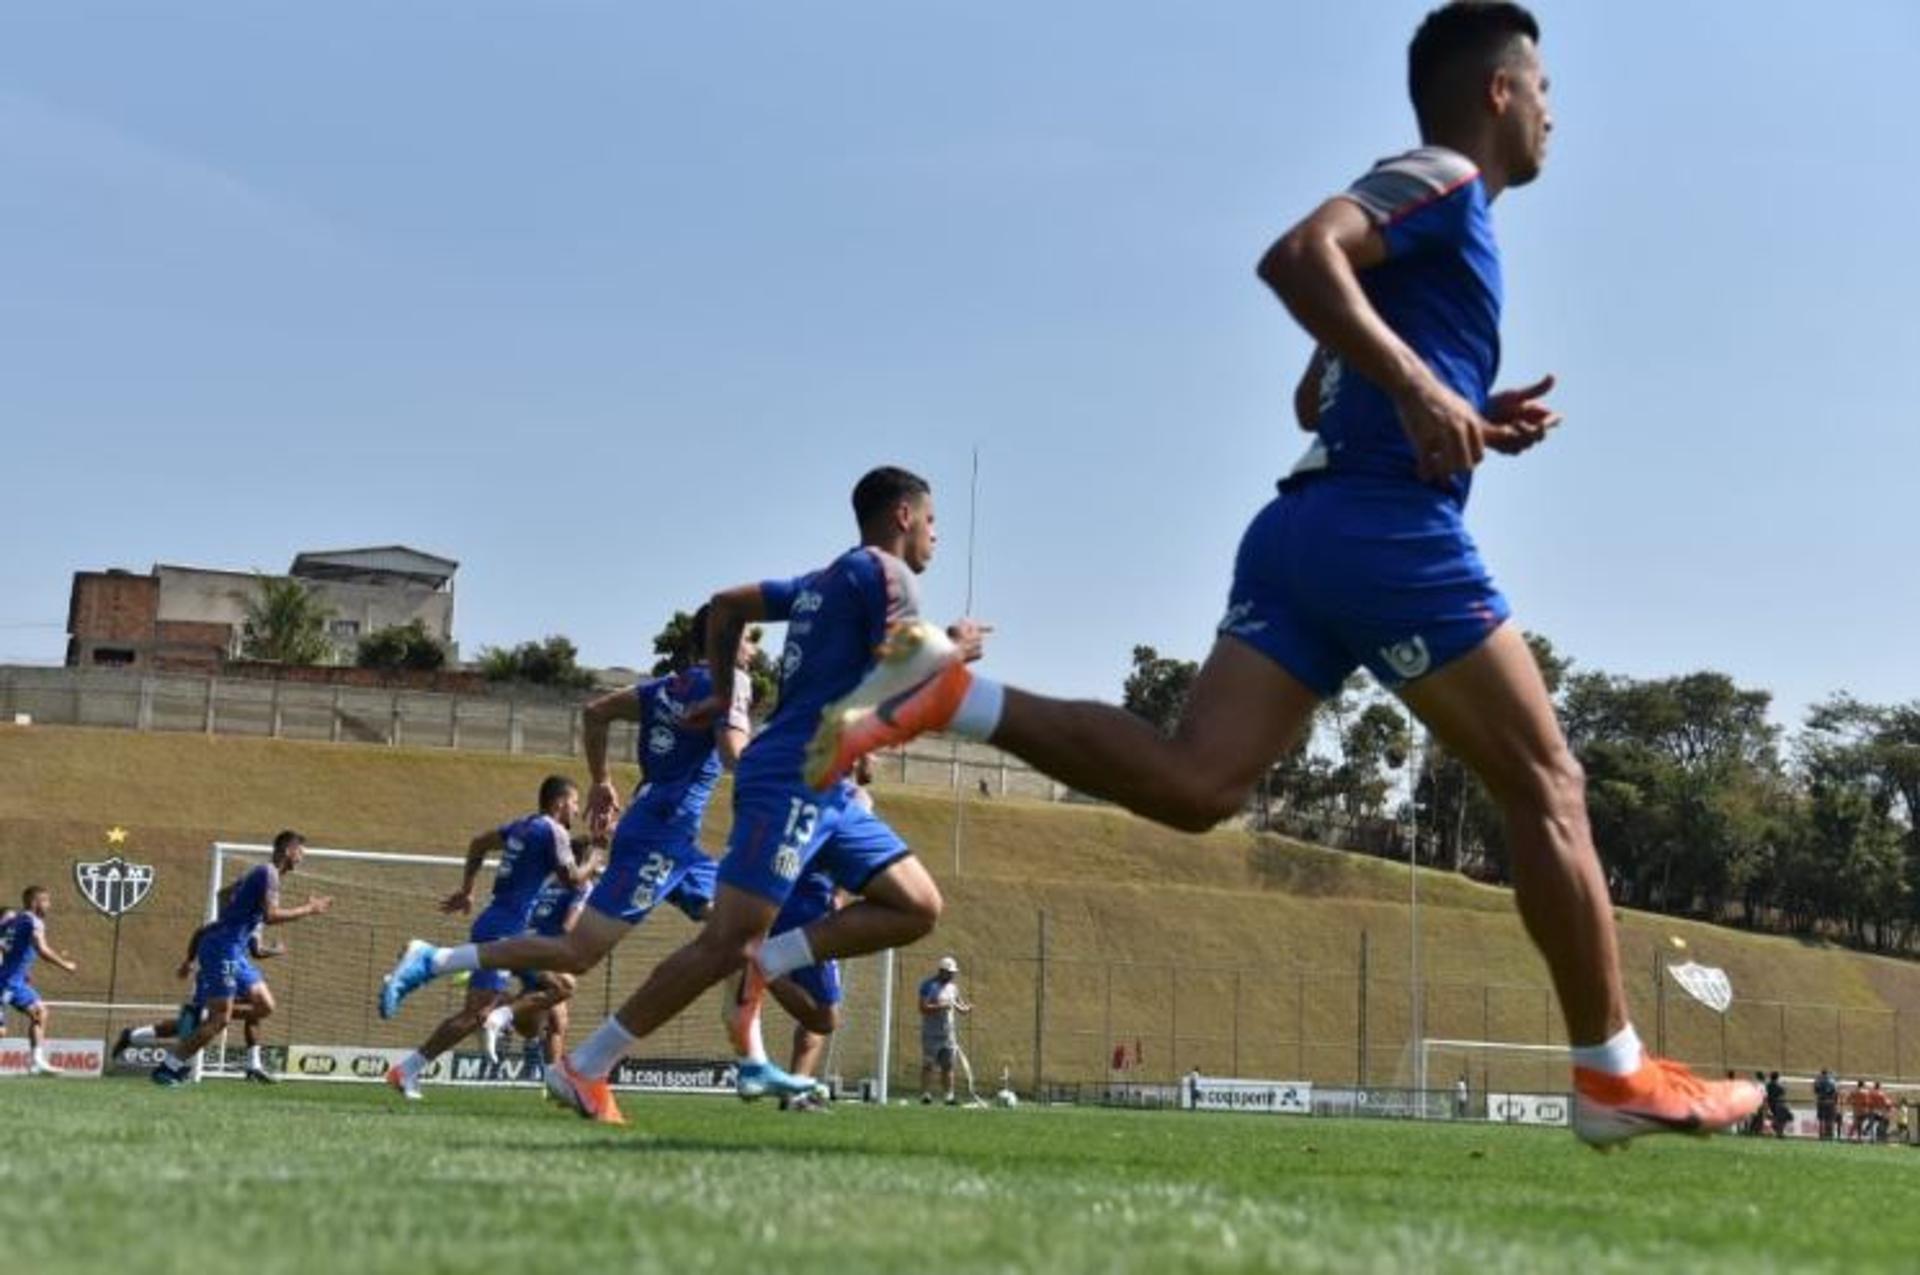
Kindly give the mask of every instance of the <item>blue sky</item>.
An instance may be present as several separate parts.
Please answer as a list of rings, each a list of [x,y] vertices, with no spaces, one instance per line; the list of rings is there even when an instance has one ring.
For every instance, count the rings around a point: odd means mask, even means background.
[[[71,571],[160,560],[282,570],[298,549],[401,541],[460,559],[456,629],[465,650],[566,631],[595,663],[634,663],[666,613],[719,585],[818,566],[852,538],[845,491],[869,463],[907,463],[934,479],[947,539],[925,589],[935,615],[963,602],[968,451],[981,448],[976,610],[1000,626],[990,667],[1010,681],[1113,697],[1135,641],[1197,657],[1221,608],[1237,534],[1299,449],[1286,401],[1308,345],[1251,276],[1264,245],[1313,203],[1413,137],[1403,93],[1404,44],[1425,4],[1326,5],[380,4],[14,5],[0,31],[0,417],[8,482],[0,511],[0,658],[57,661]],[[1713,666],[1776,691],[1783,720],[1831,690],[1912,699],[1919,448],[1909,382],[1920,357],[1920,272],[1909,246],[1920,7],[1860,0],[1820,8],[1633,2],[1539,7],[1559,129],[1546,176],[1496,205],[1509,282],[1503,381],[1558,372],[1567,426],[1542,450],[1483,470],[1469,520],[1519,616],[1588,666],[1647,676]]]

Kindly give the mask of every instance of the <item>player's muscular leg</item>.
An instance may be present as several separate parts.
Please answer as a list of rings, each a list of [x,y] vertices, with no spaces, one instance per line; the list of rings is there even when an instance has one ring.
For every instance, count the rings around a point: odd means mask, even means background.
[[[1185,831],[1203,831],[1241,811],[1263,774],[1302,735],[1319,697],[1271,660],[1235,638],[1219,637],[1196,679],[1179,726],[1170,738],[1125,709],[1103,703],[1049,699],[1008,687],[1002,716],[991,742],[1077,790],[1115,802],[1143,816]]]
[[[262,1022],[274,1013],[277,1005],[268,986],[264,983],[259,983],[252,989],[246,1009],[254,1023]]]
[[[636,1036],[645,1036],[682,1011],[709,988],[741,969],[766,935],[779,911],[777,905],[759,896],[722,883],[714,908],[698,936],[658,965],[641,988],[630,997],[616,1015],[624,1028]]]
[[[573,974],[584,973],[598,963],[625,935],[632,926],[590,908],[583,910],[570,931],[560,936],[521,936],[482,944],[479,949],[480,965],[487,969],[538,969]]]
[[[1570,1042],[1577,1045],[1602,1043],[1628,1023],[1611,906],[1586,815],[1583,774],[1567,745],[1536,663],[1517,627],[1506,623],[1473,652],[1405,688],[1402,696],[1446,747],[1477,773],[1500,808],[1511,844],[1516,903],[1529,934],[1547,962],[1566,1018]]]
[[[780,978],[769,983],[768,990],[785,1011],[794,1018],[802,1031],[823,1036],[832,1034],[839,1025],[840,1013],[838,1005],[823,1005],[790,978]]]
[[[945,906],[937,886],[918,857],[908,855],[878,873],[862,887],[862,898],[806,927],[807,944],[817,960],[855,956],[913,943],[933,930]]]
[[[470,989],[462,1007],[438,1026],[419,1050],[428,1059],[435,1058],[449,1050],[480,1027],[487,1014],[494,1008],[505,1001],[504,995],[491,991]]]

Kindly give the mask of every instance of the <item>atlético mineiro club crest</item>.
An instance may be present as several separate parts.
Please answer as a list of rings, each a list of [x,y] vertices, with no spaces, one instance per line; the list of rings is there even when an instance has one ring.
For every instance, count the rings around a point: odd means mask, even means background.
[[[154,883],[155,871],[152,866],[130,863],[118,855],[100,862],[76,862],[74,866],[75,883],[80,892],[92,906],[108,917],[117,917],[134,909],[149,895]]]

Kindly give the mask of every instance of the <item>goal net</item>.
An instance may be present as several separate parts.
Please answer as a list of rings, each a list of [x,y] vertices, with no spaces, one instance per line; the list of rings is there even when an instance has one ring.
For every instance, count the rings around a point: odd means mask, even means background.
[[[256,962],[278,1007],[258,1033],[273,1068],[316,1079],[376,1079],[388,1062],[416,1046],[465,999],[464,983],[443,977],[412,995],[390,1022],[379,1018],[377,1000],[381,981],[410,937],[445,945],[466,942],[471,916],[442,914],[438,904],[459,886],[464,859],[458,855],[306,847],[300,867],[282,882],[282,900],[291,907],[316,894],[333,898],[328,913],[264,930],[266,944],[285,943],[286,954]],[[655,965],[695,934],[694,924],[671,906],[659,908],[629,934],[599,966],[578,977],[569,1039],[578,1041],[640,986]],[[822,1079],[838,1076],[849,1089],[876,1072],[881,1032],[879,958],[861,958],[841,966],[846,993],[841,1026],[829,1043]],[[634,1059],[690,1065],[662,1078],[663,1087],[698,1087],[699,1064],[709,1064],[708,1075],[732,1059],[721,1023],[722,990],[714,989],[636,1048]],[[524,1041],[502,1039],[503,1069],[484,1066],[477,1037],[459,1044],[435,1077],[483,1083],[532,1083],[519,1066]],[[220,890],[272,855],[267,845],[219,842],[212,845],[206,909],[212,916]],[[242,1065],[241,1030],[237,1025],[206,1056],[206,1075],[233,1074]],[[792,1023],[770,997],[765,1008],[765,1036],[771,1055],[782,1060],[792,1038]],[[483,906],[492,865],[480,878],[476,909]]]

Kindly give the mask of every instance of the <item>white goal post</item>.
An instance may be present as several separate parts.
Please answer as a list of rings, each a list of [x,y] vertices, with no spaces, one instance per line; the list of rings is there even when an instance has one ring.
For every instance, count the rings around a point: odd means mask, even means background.
[[[384,1023],[372,1011],[381,976],[408,937],[457,944],[466,940],[469,917],[441,914],[438,904],[458,884],[466,857],[447,854],[305,846],[300,870],[285,885],[294,904],[307,894],[327,894],[335,899],[330,912],[268,933],[284,938],[291,956],[261,966],[280,1006],[262,1034],[301,1052],[330,1052],[350,1060],[360,1079],[377,1056],[398,1056],[424,1036],[434,1016],[415,1008],[416,1003],[447,1013],[464,995],[452,979],[438,981],[409,1001],[404,1019]],[[570,1039],[579,1040],[695,931],[673,907],[658,909],[595,968],[579,976]],[[878,1060],[878,1095],[884,1099],[888,1071],[894,970],[891,955],[842,963],[846,1014],[841,1030],[830,1039],[827,1072],[844,1061],[853,1080],[867,1074]],[[672,1089],[706,1087],[689,1079],[704,1064],[731,1063],[731,1052],[717,1029],[719,990],[649,1037],[641,1057],[667,1061],[669,1070],[634,1061],[652,1080],[633,1079],[631,1085]],[[271,858],[272,846],[230,839],[210,842],[205,918],[215,920],[220,909],[220,895],[247,868]],[[533,1084],[518,1067],[487,1069],[488,1080],[449,1054],[447,1077],[456,1083]],[[225,1039],[195,1060],[196,1075],[238,1074],[223,1068]],[[774,1027],[783,1012],[767,999],[769,1044],[785,1036]],[[345,1078],[348,1061],[341,1061],[333,1078]]]

